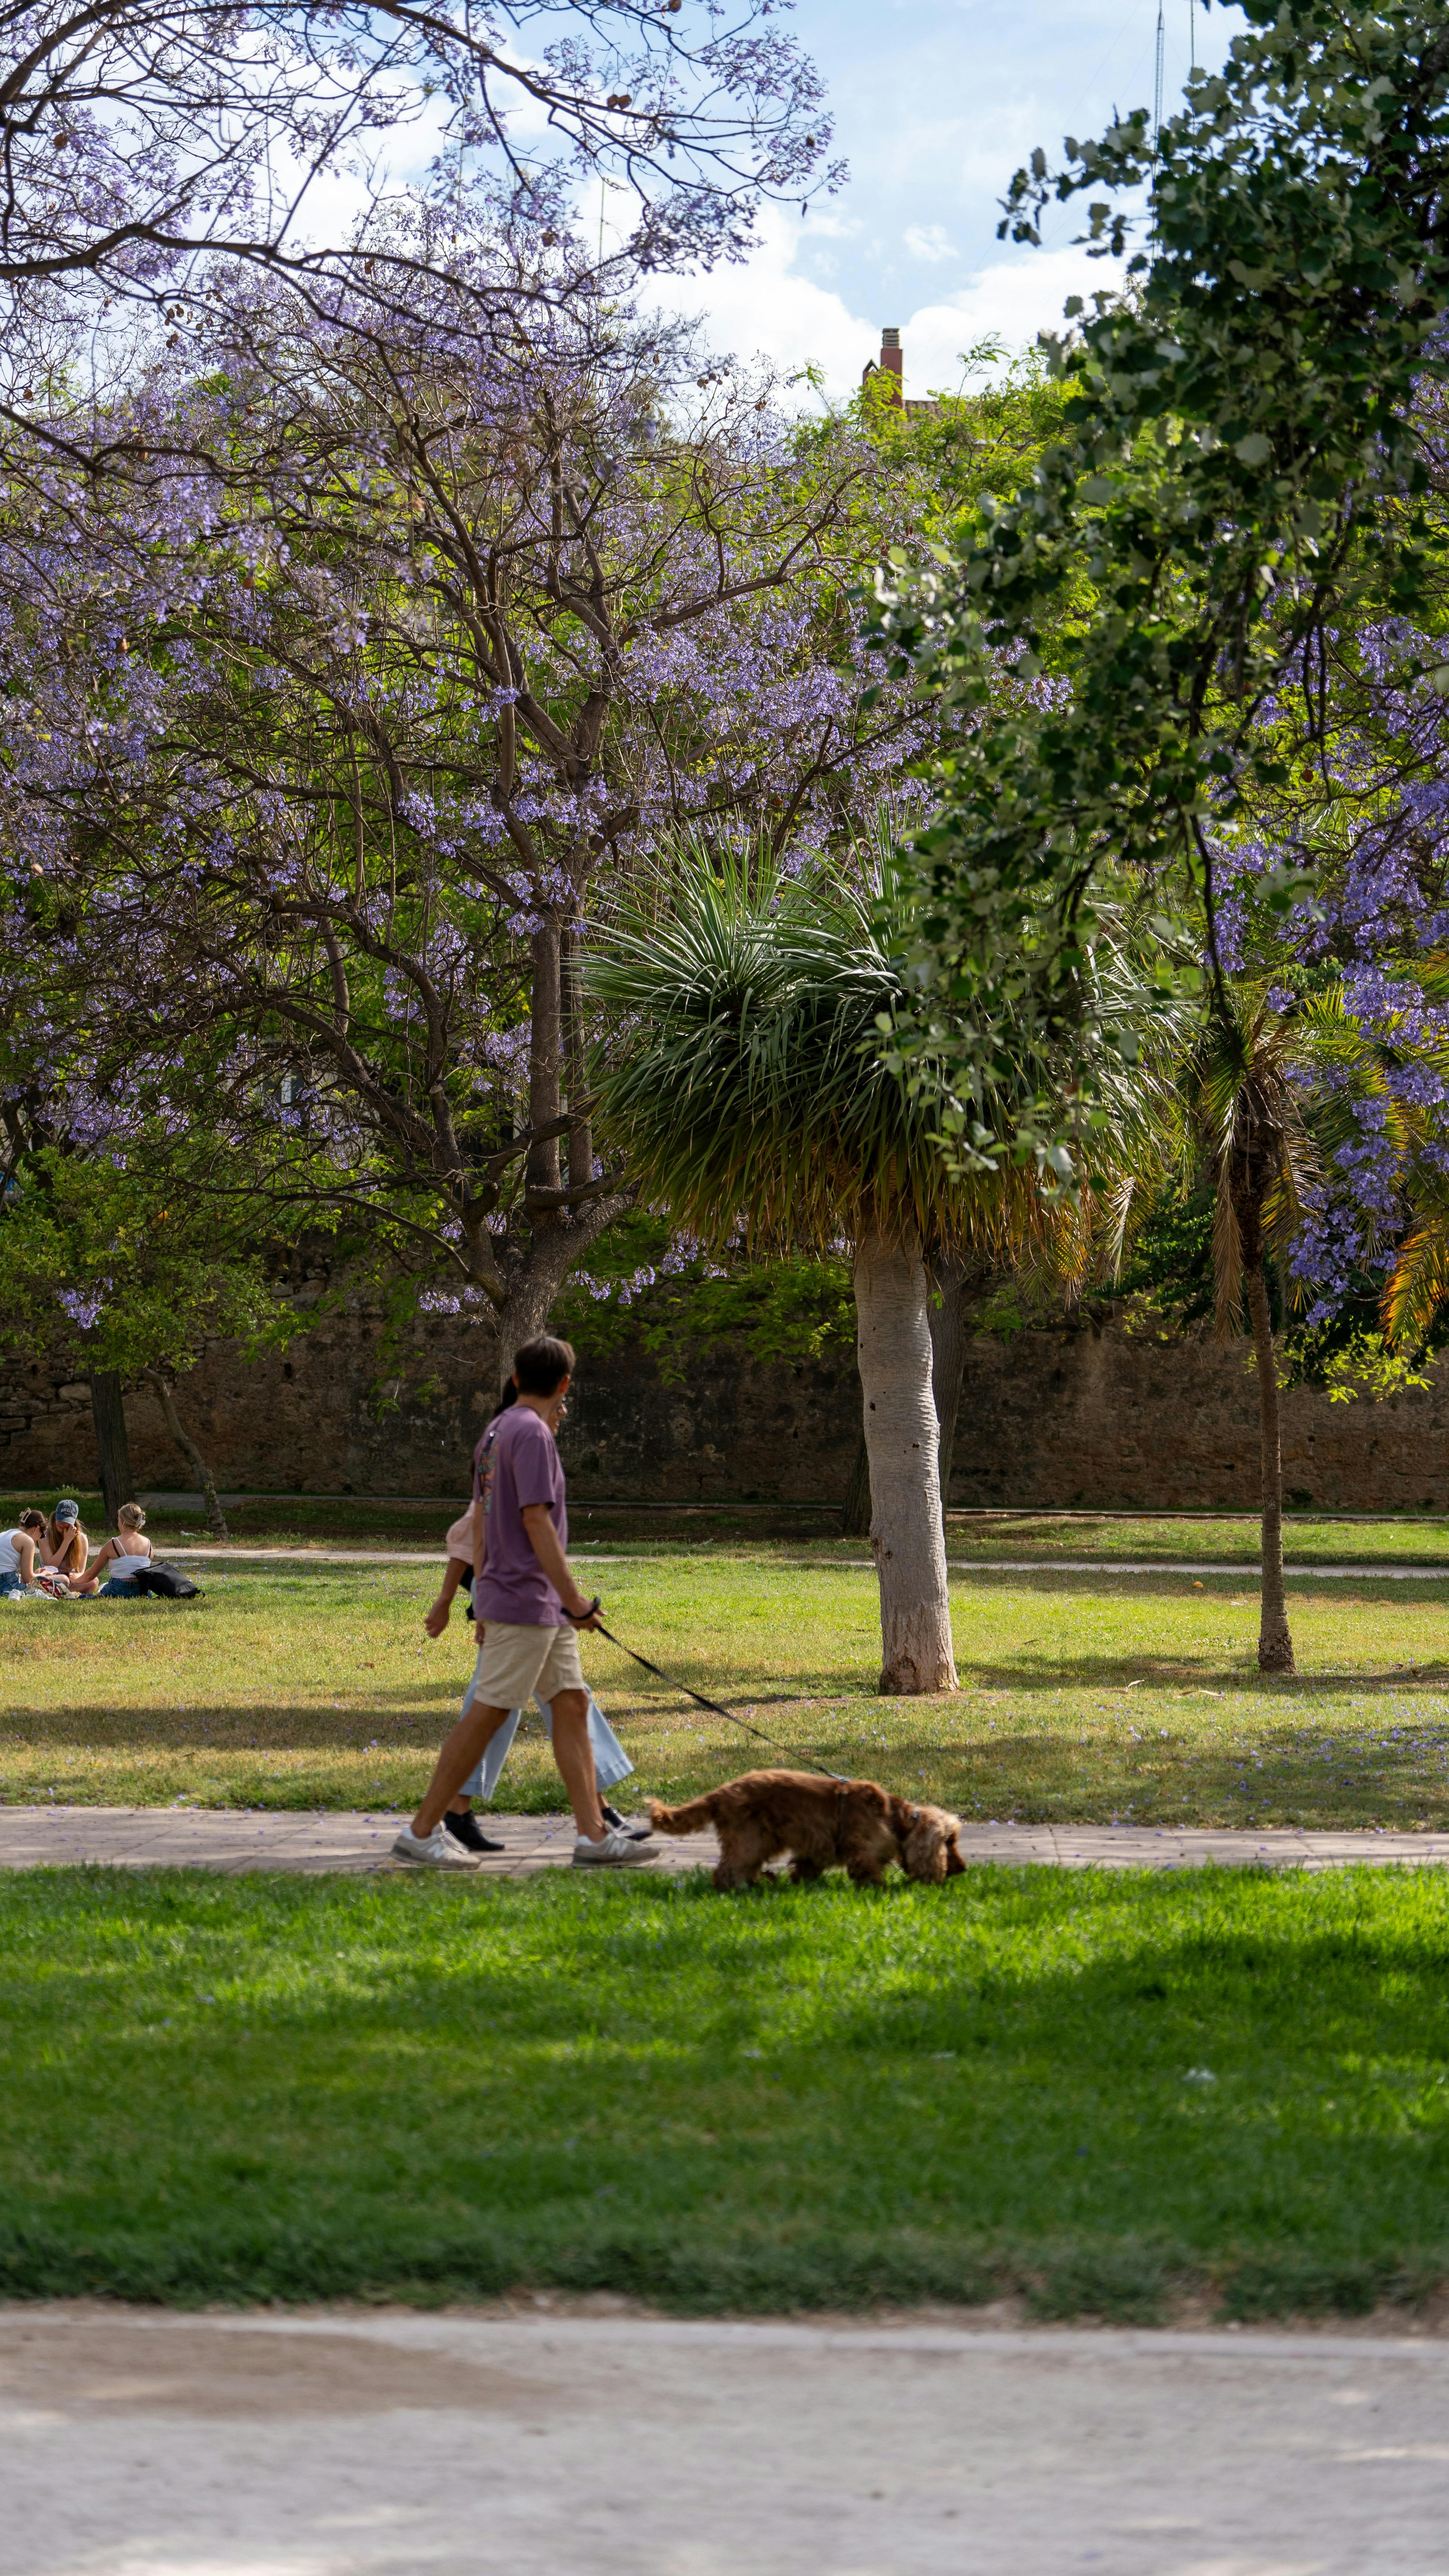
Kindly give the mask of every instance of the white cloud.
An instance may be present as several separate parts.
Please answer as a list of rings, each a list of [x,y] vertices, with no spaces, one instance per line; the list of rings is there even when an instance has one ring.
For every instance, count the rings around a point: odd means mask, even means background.
[[[897,310],[870,319],[854,311],[843,295],[797,272],[795,264],[806,228],[775,208],[764,217],[762,246],[750,261],[698,278],[658,282],[657,304],[701,317],[714,349],[747,360],[762,356],[785,374],[811,364],[820,370],[828,393],[837,399],[858,384],[865,362],[879,355],[881,321],[900,321],[907,393],[915,398],[960,384],[962,352],[992,335],[1014,356],[1032,347],[1040,330],[1060,327],[1065,298],[1114,284],[1121,273],[1114,263],[1091,261],[1075,246],[1002,258],[976,272],[957,291],[906,316]]]
[[[1062,328],[1064,302],[1073,293],[1088,298],[1099,289],[1116,285],[1122,272],[1116,263],[1090,260],[1082,249],[1067,247],[1003,259],[982,269],[951,297],[918,310],[902,330],[908,393],[954,388],[961,378],[961,354],[990,335],[1000,340],[1011,356],[1033,347],[1040,332]]]
[[[821,368],[831,393],[838,395],[858,381],[866,359],[878,354],[879,330],[851,313],[841,295],[796,272],[793,264],[804,227],[775,207],[763,215],[761,247],[748,263],[722,266],[710,275],[657,281],[654,299],[661,308],[700,317],[714,350],[748,361],[761,356],[786,374],[809,364]]]
[[[928,264],[933,264],[958,255],[954,245],[940,225],[925,226],[913,225],[907,228],[904,237],[905,247],[913,258]]]

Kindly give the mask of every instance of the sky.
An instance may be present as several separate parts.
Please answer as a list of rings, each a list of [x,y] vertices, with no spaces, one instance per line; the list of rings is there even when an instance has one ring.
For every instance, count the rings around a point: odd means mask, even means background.
[[[827,400],[848,394],[879,349],[882,325],[902,330],[906,393],[919,397],[963,382],[963,353],[993,335],[1014,356],[1060,322],[1065,298],[1117,281],[1119,263],[1089,260],[1072,239],[1084,226],[1080,200],[1049,211],[1040,250],[996,241],[999,197],[1038,143],[1055,165],[1065,134],[1086,138],[1138,105],[1152,110],[1158,0],[799,0],[786,22],[823,75],[835,131],[830,157],[844,157],[851,175],[839,193],[809,209],[765,207],[755,256],[707,275],[658,281],[659,305],[699,317],[717,354],[767,361],[785,377],[815,367]],[[1164,0],[1165,113],[1178,103],[1190,60],[1215,68],[1242,19],[1237,8],[1197,0]],[[358,184],[337,171],[311,183],[302,231],[314,238],[343,238],[365,200]],[[436,144],[440,105],[405,128],[397,177],[420,182]],[[610,209],[597,180],[581,187],[578,212],[589,234]],[[520,101],[511,113],[516,137],[530,134],[529,111]]]
[[[1157,0],[798,0],[792,27],[826,79],[836,144],[852,172],[842,193],[809,212],[766,210],[761,247],[750,263],[672,285],[661,300],[702,317],[716,349],[747,359],[762,355],[784,370],[818,366],[830,395],[844,394],[878,350],[882,324],[902,329],[907,394],[920,396],[961,383],[961,353],[991,333],[1018,352],[1060,321],[1064,299],[1121,274],[1114,262],[1091,262],[1071,241],[1082,226],[1075,204],[1053,211],[1039,251],[997,242],[998,197],[1038,142],[1054,160],[1067,132],[1084,139],[1138,104],[1152,109]],[[1164,0],[1166,113],[1178,102],[1194,41],[1198,63],[1216,66],[1241,20],[1236,9],[1204,8],[1201,0]]]

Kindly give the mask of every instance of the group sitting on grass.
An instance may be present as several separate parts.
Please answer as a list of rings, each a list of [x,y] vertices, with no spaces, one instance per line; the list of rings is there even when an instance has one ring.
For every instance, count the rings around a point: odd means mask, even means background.
[[[93,1559],[76,1501],[61,1499],[48,1517],[35,1508],[22,1509],[14,1528],[0,1532],[0,1597],[20,1598],[81,1599],[136,1597],[138,1576],[148,1567],[152,1554],[150,1541],[142,1535],[147,1514],[137,1503],[122,1504],[117,1515],[118,1535],[105,1541]]]

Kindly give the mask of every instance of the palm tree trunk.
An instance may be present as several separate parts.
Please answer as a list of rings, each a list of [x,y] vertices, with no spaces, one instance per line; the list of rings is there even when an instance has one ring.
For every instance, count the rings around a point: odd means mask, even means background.
[[[194,1440],[183,1424],[174,1400],[174,1391],[162,1371],[148,1367],[143,1373],[158,1395],[169,1433],[197,1478],[209,1526],[216,1539],[229,1540],[229,1530],[212,1474]]]
[[[120,1375],[116,1370],[93,1371],[90,1378],[93,1418],[104,1515],[109,1531],[115,1532],[120,1504],[135,1499]]]
[[[958,1254],[938,1247],[931,1257],[929,1321],[932,1346],[932,1390],[938,1426],[938,1472],[943,1520],[949,1503],[954,1444],[965,1359],[964,1296],[965,1271]]]
[[[1262,1266],[1260,1261],[1245,1271],[1247,1294],[1258,1377],[1261,1435],[1261,1592],[1259,1671],[1293,1674],[1295,1662],[1284,1597],[1282,1546],[1282,1480],[1278,1382],[1270,1310]]]
[[[871,1547],[878,1571],[882,1641],[881,1691],[904,1696],[956,1690],[937,1464],[937,1425],[931,1385],[932,1354],[926,1273],[918,1239],[892,1240],[870,1230],[857,1243],[854,1266],[859,1359],[872,1500]]]

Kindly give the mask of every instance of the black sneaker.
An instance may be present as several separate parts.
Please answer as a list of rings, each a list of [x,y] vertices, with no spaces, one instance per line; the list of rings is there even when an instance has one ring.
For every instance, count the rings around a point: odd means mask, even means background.
[[[475,1814],[471,1810],[466,1812],[446,1812],[443,1819],[444,1826],[466,1850],[477,1854],[503,1852],[506,1848],[504,1841],[487,1837],[482,1831]]]
[[[631,1822],[606,1800],[601,1800],[601,1811],[606,1827],[626,1835],[629,1839],[640,1842],[651,1838],[653,1828],[649,1824]]]

